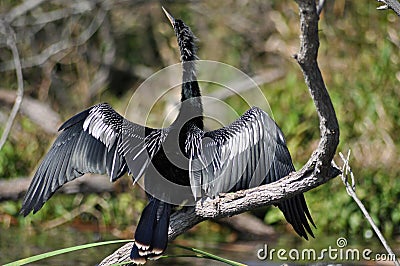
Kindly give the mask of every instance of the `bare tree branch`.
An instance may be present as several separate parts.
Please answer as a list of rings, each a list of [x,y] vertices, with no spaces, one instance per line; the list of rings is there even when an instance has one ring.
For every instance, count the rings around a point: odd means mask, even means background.
[[[74,194],[79,193],[95,193],[110,192],[114,191],[114,185],[109,182],[109,177],[102,175],[85,175],[66,184],[56,193]],[[33,178],[26,177],[16,178],[0,180],[0,201],[12,200],[16,200],[21,199],[26,192]]]
[[[11,22],[18,17],[33,9],[38,6],[46,0],[29,0],[25,1],[8,12],[9,13],[5,16],[5,20],[10,23]]]
[[[218,218],[230,216],[259,207],[275,204],[293,196],[307,191],[320,185],[337,176],[340,173],[333,167],[328,176],[317,176],[313,173],[307,172],[306,173],[298,172],[293,173],[279,181],[271,184],[261,186],[246,190],[240,191],[234,193],[220,194],[218,198],[212,199],[208,198],[203,201],[199,201],[196,205],[196,214],[208,218]]]
[[[393,261],[396,266],[400,266],[400,263],[397,258],[395,254],[390,247],[382,234],[379,229],[374,222],[372,218],[361,201],[357,196],[356,191],[355,181],[353,173],[349,164],[350,150],[349,151],[346,159],[341,152],[339,154],[343,162],[342,172],[341,174],[341,178],[348,194],[354,200],[373,229],[384,247],[388,253],[395,260]],[[348,181],[349,176],[352,179],[352,185]]]
[[[88,1],[81,1],[78,3],[72,3],[66,7],[51,11],[47,12],[41,12],[37,15],[35,11],[35,18],[28,18],[20,16],[21,17],[16,17],[13,23],[13,27],[21,27],[28,26],[45,24],[49,23],[69,17],[73,15],[76,15],[92,11],[95,7],[95,3]]]
[[[220,218],[233,215],[262,206],[275,204],[287,198],[314,188],[328,181],[338,175],[341,171],[331,165],[339,140],[339,128],[336,115],[317,63],[317,57],[319,45],[318,30],[318,22],[319,18],[314,0],[296,0],[299,6],[301,30],[300,41],[300,51],[295,57],[303,72],[306,83],[316,107],[320,122],[321,139],[318,147],[313,153],[310,159],[302,169],[274,183],[242,191],[220,195],[214,199],[207,199],[197,203],[195,208],[189,207],[175,213],[171,217],[169,232],[169,239],[171,240],[207,218]],[[103,260],[99,265],[109,265],[129,260],[129,256],[132,243],[125,245]]]
[[[317,62],[317,58],[319,46],[318,25],[319,18],[314,0],[296,0],[299,6],[300,12],[300,26],[301,30],[300,41],[300,52],[294,56],[301,68],[312,98],[316,107],[316,110],[319,117],[321,137],[318,147],[309,160],[303,168],[309,168],[309,166],[315,164],[315,172],[319,175],[326,176],[331,168],[331,162],[334,156],[339,140],[339,127],[334,108],[324,82]]]
[[[28,96],[24,96],[20,108],[20,113],[27,117],[33,122],[47,133],[50,134],[55,134],[58,132],[57,128],[61,125],[61,120],[59,114],[52,109],[48,104],[41,102]],[[0,89],[0,104],[6,105],[13,105],[17,96],[15,92],[8,90]]]
[[[15,68],[17,80],[18,87],[15,102],[11,111],[8,119],[3,131],[2,135],[0,139],[0,151],[7,140],[9,134],[15,118],[19,110],[22,100],[24,91],[23,78],[20,59],[18,50],[16,44],[15,33],[9,24],[4,20],[0,20],[0,37],[1,39],[5,38],[6,44],[12,52],[13,61]]]
[[[22,68],[27,68],[43,64],[45,62],[52,56],[56,54],[71,48],[77,46],[81,45],[87,42],[98,29],[103,22],[106,16],[107,11],[103,9],[99,9],[95,17],[87,28],[74,40],[70,40],[69,38],[65,38],[62,40],[47,47],[39,54],[26,58],[22,60]],[[8,61],[0,64],[0,71],[6,71],[14,69],[15,65],[13,61]]]

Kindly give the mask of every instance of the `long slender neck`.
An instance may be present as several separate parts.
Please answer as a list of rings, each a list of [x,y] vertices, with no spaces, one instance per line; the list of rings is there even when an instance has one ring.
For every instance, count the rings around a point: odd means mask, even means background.
[[[195,60],[191,61],[182,61],[182,66],[183,70],[182,81],[181,102],[183,102],[191,98],[198,97],[202,96],[201,95],[200,90],[197,80],[196,71]]]
[[[194,123],[198,128],[203,129],[203,110],[200,89],[197,81],[195,60],[197,60],[196,49],[194,42],[194,36],[190,29],[180,21],[178,22],[183,24],[176,26],[175,30],[177,37],[180,50],[183,71],[181,97],[181,106],[177,121],[177,122],[185,124],[189,126]]]

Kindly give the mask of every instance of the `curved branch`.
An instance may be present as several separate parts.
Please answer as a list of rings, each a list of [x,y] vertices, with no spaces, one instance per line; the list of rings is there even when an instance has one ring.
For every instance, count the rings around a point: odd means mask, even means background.
[[[303,71],[304,77],[315,105],[320,121],[321,140],[318,147],[313,153],[310,159],[302,169],[274,183],[246,190],[221,195],[214,199],[210,199],[200,202],[194,207],[186,208],[172,215],[169,230],[169,239],[171,240],[207,218],[219,218],[233,215],[259,207],[274,204],[294,195],[305,192],[326,182],[338,175],[341,171],[331,165],[339,140],[339,127],[335,112],[317,63],[317,57],[319,45],[318,30],[318,22],[319,18],[314,0],[297,0],[300,12],[300,26],[301,30],[300,41],[300,52],[294,56]],[[110,265],[128,260],[132,243],[125,245],[103,260],[99,265]]]
[[[321,137],[318,147],[304,167],[308,169],[310,165],[316,164],[315,171],[322,175],[326,175],[331,166],[331,162],[336,151],[339,141],[339,127],[334,108],[324,82],[317,62],[317,58],[319,46],[318,25],[319,18],[314,0],[297,0],[300,11],[300,26],[301,30],[300,41],[300,52],[294,56],[301,68],[310,93],[316,107],[316,110],[319,117]]]
[[[16,19],[18,17],[24,14],[38,6],[43,2],[47,0],[28,0],[26,1],[25,1],[8,12],[6,16],[5,15],[5,20],[9,23]]]

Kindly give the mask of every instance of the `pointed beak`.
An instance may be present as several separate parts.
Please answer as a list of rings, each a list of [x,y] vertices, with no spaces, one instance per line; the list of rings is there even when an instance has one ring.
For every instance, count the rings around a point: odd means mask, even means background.
[[[170,22],[172,26],[174,26],[175,20],[170,13],[169,14],[163,6],[162,9],[166,15]]]

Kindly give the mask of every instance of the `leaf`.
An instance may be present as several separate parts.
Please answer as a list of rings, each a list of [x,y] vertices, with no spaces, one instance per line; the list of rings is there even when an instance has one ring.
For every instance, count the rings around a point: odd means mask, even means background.
[[[108,241],[92,243],[76,246],[66,248],[53,251],[41,254],[26,258],[3,265],[4,266],[16,266],[23,265],[41,260],[51,257],[75,251],[94,247],[112,244],[131,242],[134,240],[111,240],[113,241]]]

